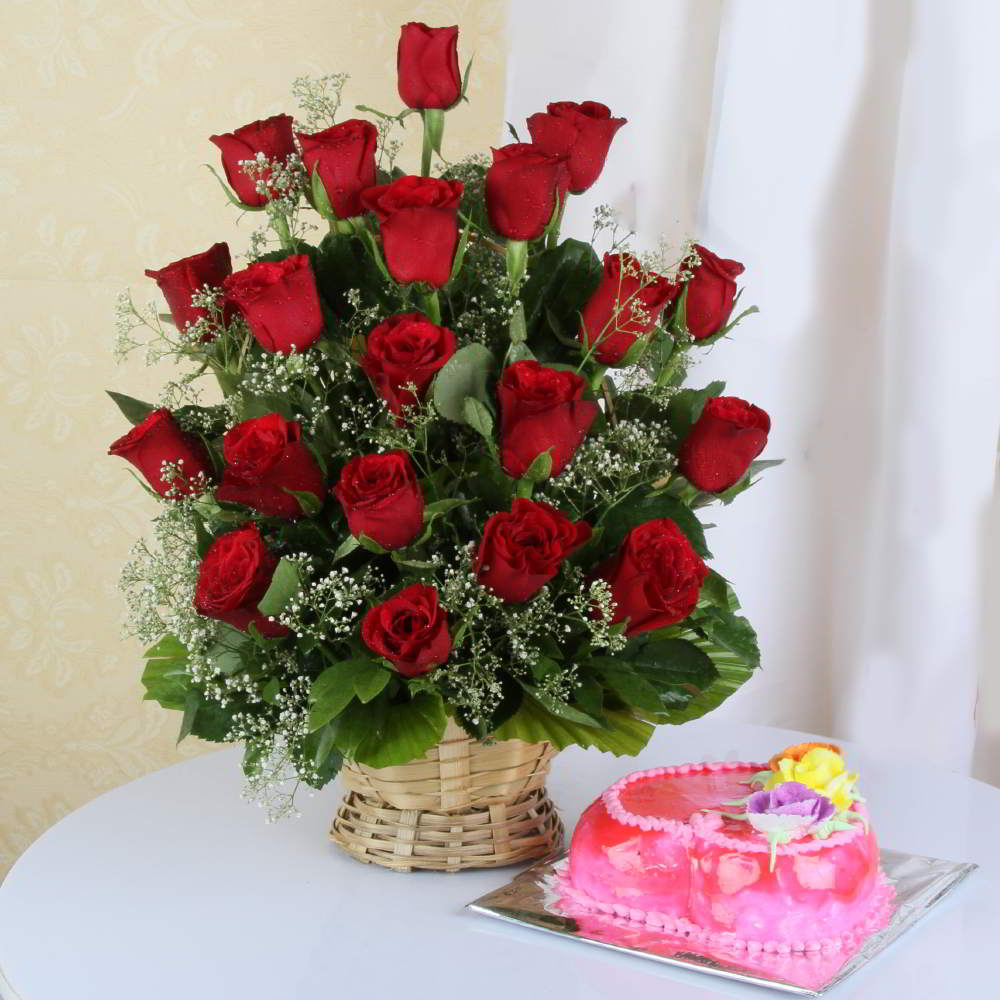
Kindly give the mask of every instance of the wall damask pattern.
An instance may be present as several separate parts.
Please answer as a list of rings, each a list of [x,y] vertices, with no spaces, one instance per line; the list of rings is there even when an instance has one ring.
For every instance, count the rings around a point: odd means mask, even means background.
[[[119,461],[106,457],[107,444],[127,428],[101,390],[113,388],[152,399],[168,373],[133,363],[117,368],[111,358],[114,297],[129,285],[138,303],[154,298],[155,287],[141,272],[226,239],[239,255],[257,218],[238,218],[203,165],[217,161],[207,136],[293,107],[289,91],[294,76],[348,71],[345,103],[395,109],[395,43],[400,23],[459,24],[461,62],[476,53],[468,103],[449,115],[445,152],[454,158],[495,143],[502,129],[506,27],[506,0],[347,1],[343,0],[141,0],[4,0],[0,70],[7,84],[0,98],[0,294],[5,305],[0,371],[5,447],[0,458],[3,512],[0,530],[5,556],[0,608],[0,647],[5,662],[0,697],[0,876],[32,841],[65,813],[118,784],[208,748],[189,740],[175,748],[177,717],[141,700],[139,647],[120,638],[123,605],[115,583],[131,541],[146,529],[152,505]],[[419,127],[411,127],[400,162],[413,165],[419,157]]]

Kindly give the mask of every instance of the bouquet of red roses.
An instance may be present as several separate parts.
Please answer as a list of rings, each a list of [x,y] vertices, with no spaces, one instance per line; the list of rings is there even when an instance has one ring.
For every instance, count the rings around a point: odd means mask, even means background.
[[[134,428],[109,449],[133,464],[161,503],[151,538],[138,542],[123,575],[131,633],[149,643],[143,680],[149,698],[183,713],[181,734],[246,744],[245,773],[259,791],[292,774],[316,788],[327,783],[345,758],[378,767],[409,762],[440,740],[449,716],[476,737],[587,745],[624,755],[639,751],[657,723],[680,723],[713,709],[759,665],[756,638],[724,576],[712,568],[699,508],[731,499],[751,484],[770,428],[767,413],[711,384],[698,390],[681,386],[693,354],[730,332],[741,265],[695,244],[650,256],[633,252],[607,208],[598,211],[592,243],[558,237],[565,200],[596,183],[623,120],[597,102],[557,102],[527,120],[529,138],[453,164],[441,155],[446,111],[465,98],[455,29],[412,23],[402,27],[398,57],[402,112],[338,121],[344,76],[295,81],[303,117],[277,116],[210,138],[221,151],[225,193],[242,211],[262,213],[244,268],[235,271],[225,243],[149,272],[166,298],[170,316],[119,301],[120,351],[144,343],[155,360],[168,355],[182,365],[156,404],[110,393]],[[420,175],[399,169],[397,132],[414,113],[422,119],[424,142]],[[310,242],[318,218],[330,232]]]

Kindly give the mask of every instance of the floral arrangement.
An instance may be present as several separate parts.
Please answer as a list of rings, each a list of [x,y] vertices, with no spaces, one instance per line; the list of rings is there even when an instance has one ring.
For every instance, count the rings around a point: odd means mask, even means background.
[[[786,748],[770,760],[770,768],[753,776],[749,784],[756,789],[747,797],[727,804],[746,808],[743,813],[722,813],[729,818],[747,822],[753,829],[767,838],[771,846],[770,870],[774,870],[777,845],[808,835],[826,839],[835,831],[850,829],[853,820],[868,825],[864,815],[852,809],[853,804],[863,801],[856,789],[859,774],[848,771],[840,748],[833,744],[807,743]]]
[[[244,743],[249,790],[279,812],[289,806],[286,777],[322,788],[346,758],[377,767],[409,762],[440,740],[449,716],[479,739],[520,739],[635,754],[658,723],[680,723],[713,709],[749,677],[760,661],[755,636],[726,577],[710,566],[701,509],[730,501],[753,483],[771,423],[766,413],[713,383],[697,389],[682,385],[693,356],[728,335],[749,309],[733,318],[742,266],[697,244],[640,254],[605,206],[598,211],[591,242],[559,238],[565,201],[596,183],[623,119],[598,102],[557,102],[527,120],[529,138],[453,163],[442,154],[446,111],[464,99],[469,70],[459,73],[457,29],[404,24],[398,50],[400,113],[357,107],[371,118],[339,120],[345,76],[296,80],[301,116],[278,115],[210,138],[221,152],[225,194],[239,210],[262,216],[240,270],[225,243],[151,271],[170,312],[137,306],[128,292],[119,299],[119,353],[145,346],[148,361],[172,358],[180,367],[155,404],[109,393],[134,427],[109,449],[132,464],[161,503],[150,537],[138,542],[122,575],[130,633],[149,644],[143,678],[147,697],[182,713],[181,735]],[[421,173],[401,170],[399,131],[414,114],[423,122]]]

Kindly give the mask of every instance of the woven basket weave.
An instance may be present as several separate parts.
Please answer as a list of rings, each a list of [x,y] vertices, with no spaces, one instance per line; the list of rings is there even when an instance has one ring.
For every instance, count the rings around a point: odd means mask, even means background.
[[[515,739],[488,745],[476,741],[450,720],[442,741],[421,759],[400,766],[377,769],[348,761],[340,774],[348,790],[333,821],[331,840],[358,860],[404,871],[419,869],[444,871],[505,866],[548,854],[563,846],[564,829],[544,785],[555,752],[549,743],[529,744]]]

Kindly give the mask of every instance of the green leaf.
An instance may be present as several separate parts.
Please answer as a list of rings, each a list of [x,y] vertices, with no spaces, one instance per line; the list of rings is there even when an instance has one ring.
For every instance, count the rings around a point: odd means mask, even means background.
[[[354,675],[353,682],[355,694],[361,703],[366,704],[371,701],[383,691],[392,678],[392,672],[381,664],[375,661],[365,661],[359,660]]]
[[[566,239],[558,247],[545,250],[533,256],[529,276],[521,290],[529,338],[534,338],[546,318],[546,309],[550,312],[561,330],[576,332],[579,328],[579,314],[600,282],[602,271],[601,261],[588,243],[573,239]]]
[[[178,745],[191,733],[194,723],[201,701],[200,693],[194,690],[188,690],[186,697],[181,724],[176,743]]]
[[[716,605],[729,611],[735,611],[740,607],[734,591],[726,579],[712,569],[703,583],[700,593],[700,602]]]
[[[532,483],[539,483],[545,481],[551,475],[552,463],[551,448],[537,455],[521,478]]]
[[[521,681],[522,686],[545,710],[561,719],[592,727],[604,728],[603,720],[593,717],[566,703],[555,698],[534,686]]]
[[[114,391],[106,390],[107,395],[112,399],[129,422],[134,425],[138,425],[152,412],[156,409],[154,405]]]
[[[173,710],[181,710],[185,708],[190,682],[190,677],[187,671],[188,654],[186,648],[174,637],[169,634],[144,653],[147,662],[140,680],[147,691],[143,699],[158,702],[162,707]]]
[[[360,543],[353,535],[349,535],[337,548],[333,556],[333,561],[336,562],[345,557],[358,548]]]
[[[707,400],[721,394],[725,388],[725,381],[714,381],[701,390],[682,389],[673,396],[667,408],[667,418],[671,428],[679,441],[683,440],[700,417]]]
[[[354,666],[358,660],[346,660],[337,663],[323,671],[313,682],[309,694],[308,728],[310,732],[315,731],[340,714],[356,695],[354,683],[355,673]]]
[[[388,550],[384,549],[377,541],[364,534],[360,534],[357,538],[358,545],[368,551],[378,555],[386,554]]]
[[[526,696],[515,714],[495,730],[493,736],[497,739],[518,739],[531,743],[548,741],[557,749],[564,749],[572,745],[595,748],[603,752],[610,752],[617,756],[631,756],[640,752],[648,741],[653,731],[652,725],[637,718],[628,712],[613,711],[604,713],[608,728],[604,729],[584,725],[553,716],[534,697]]]
[[[293,495],[299,503],[303,511],[307,516],[311,517],[315,516],[321,512],[323,505],[322,501],[314,493],[306,491],[298,491],[284,488],[284,492]]]
[[[436,375],[433,388],[433,403],[438,412],[447,419],[460,423],[465,421],[464,400],[471,397],[489,405],[488,383],[497,366],[493,353],[481,344],[473,342],[458,350]]]
[[[343,762],[343,756],[335,747],[335,727],[331,724],[316,732],[308,735],[303,741],[301,749],[303,757],[311,762],[316,771],[316,776],[305,779],[308,785],[316,789],[322,789],[339,771]]]
[[[189,734],[211,742],[226,742],[232,725],[232,717],[236,707],[232,704],[224,708],[213,700],[207,699],[198,691],[191,690],[185,703],[178,743]]]
[[[358,745],[354,755],[356,761],[377,768],[395,766],[419,759],[443,737],[448,718],[443,701],[437,693],[419,692],[410,701],[388,707],[380,733],[368,733]]]
[[[324,219],[329,220],[335,219],[335,214],[324,185],[320,177],[318,163],[313,168],[310,180],[310,187],[313,204],[316,210]]]
[[[622,660],[617,660],[613,657],[595,657],[589,664],[598,668],[605,683],[613,691],[629,706],[652,712],[659,712],[664,709],[660,694],[655,686],[633,671],[630,664]]]
[[[784,460],[778,459],[776,460],[759,460],[752,462],[747,472],[738,482],[721,493],[715,494],[702,494],[698,505],[703,506],[715,500],[719,500],[724,504],[729,504],[739,495],[754,485],[760,472],[782,464]]]
[[[486,405],[476,398],[469,396],[463,402],[463,413],[464,421],[484,438],[492,444],[493,424],[493,418]]]
[[[612,509],[605,522],[607,526],[601,546],[607,550],[615,551],[631,529],[649,521],[666,518],[673,520],[689,540],[696,551],[704,558],[710,558],[711,554],[706,543],[704,527],[690,508],[675,498],[664,495],[648,495],[644,497],[632,494]]]
[[[747,619],[721,607],[709,607],[692,620],[692,625],[701,630],[717,645],[737,655],[745,662],[753,667],[759,666],[760,656],[756,633]]]
[[[456,508],[470,504],[475,501],[465,499],[442,499],[425,505],[424,510],[424,521],[429,522],[439,515],[443,515]]]
[[[240,650],[221,643],[217,643],[208,650],[207,655],[215,667],[228,676],[244,668],[244,663]]]
[[[584,674],[579,676],[579,681],[574,693],[574,699],[589,716],[601,716],[603,712],[603,692],[601,684],[592,676]]]
[[[278,678],[270,678],[264,686],[261,692],[261,696],[265,702],[273,705],[277,703],[277,696],[281,689],[281,684]]]
[[[230,203],[243,211],[262,211],[267,206],[251,206],[244,203],[235,195],[228,185],[210,164],[204,164],[210,171],[218,182]]]
[[[536,356],[528,346],[524,343],[519,343],[511,346],[507,356],[507,360],[510,365],[520,361],[531,360],[537,360]]]
[[[671,723],[678,724],[698,718],[715,709],[741,686],[752,677],[755,667],[737,654],[693,630],[686,632],[686,638],[710,659],[717,674],[716,678],[701,690],[684,708],[674,709],[669,714]]]
[[[270,585],[258,604],[258,610],[266,617],[276,617],[299,591],[301,587],[297,564],[286,557],[282,557],[278,564],[272,577]]]

